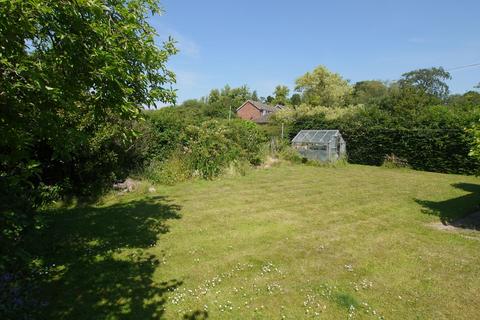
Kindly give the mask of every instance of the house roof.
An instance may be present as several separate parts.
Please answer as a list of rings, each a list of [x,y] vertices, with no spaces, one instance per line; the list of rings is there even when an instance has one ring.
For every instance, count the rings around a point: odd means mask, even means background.
[[[338,136],[342,139],[339,130],[301,130],[292,140],[293,143],[308,143],[323,144],[327,144],[334,138]]]
[[[243,107],[249,102],[253,105],[259,110],[261,111],[265,111],[274,112],[279,110],[279,108],[275,107],[269,105],[258,101],[248,100],[240,106],[236,111],[240,110]]]

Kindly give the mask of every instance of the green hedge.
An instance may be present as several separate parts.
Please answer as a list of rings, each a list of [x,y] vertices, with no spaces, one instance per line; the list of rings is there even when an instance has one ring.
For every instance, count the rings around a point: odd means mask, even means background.
[[[307,116],[296,119],[289,129],[289,134],[292,138],[300,129],[339,129],[347,144],[348,161],[352,163],[371,165],[382,165],[386,155],[393,154],[398,157],[405,159],[412,168],[420,170],[448,173],[474,174],[479,166],[480,162],[468,155],[470,150],[473,137],[465,130],[480,118],[477,111],[464,112],[441,106],[439,107],[430,107],[412,112],[400,114],[393,114],[374,108],[369,109],[335,119],[326,119],[324,115]]]

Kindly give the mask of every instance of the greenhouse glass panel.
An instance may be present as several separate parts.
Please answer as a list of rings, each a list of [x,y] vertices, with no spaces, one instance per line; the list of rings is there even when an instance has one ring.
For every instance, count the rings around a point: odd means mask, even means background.
[[[346,144],[339,131],[340,130],[301,130],[292,140],[292,146],[300,153],[302,157],[312,160],[324,162],[334,162],[346,155]]]

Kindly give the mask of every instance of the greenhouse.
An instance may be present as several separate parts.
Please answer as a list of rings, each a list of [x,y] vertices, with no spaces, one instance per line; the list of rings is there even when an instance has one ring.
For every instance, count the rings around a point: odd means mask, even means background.
[[[346,155],[346,144],[339,131],[337,130],[301,130],[292,140],[292,146],[305,158],[325,162],[334,162]]]

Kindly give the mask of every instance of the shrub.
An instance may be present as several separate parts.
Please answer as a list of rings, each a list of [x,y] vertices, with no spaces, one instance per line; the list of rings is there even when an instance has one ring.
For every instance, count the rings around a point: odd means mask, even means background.
[[[190,167],[194,174],[206,179],[210,179],[216,176],[221,172],[222,168],[238,157],[239,151],[236,147],[226,136],[227,129],[214,120],[203,122],[200,126],[188,126],[186,132],[187,140],[185,146],[185,151],[188,155],[188,162]]]
[[[240,152],[239,157],[241,159],[245,159],[253,165],[259,165],[263,161],[265,154],[263,149],[263,145],[267,140],[265,133],[259,129],[257,125],[251,122],[238,119],[235,119],[224,124],[228,127],[227,134],[227,138],[237,144]]]
[[[171,107],[156,111],[147,113],[153,133],[148,137],[150,148],[148,155],[150,163],[143,173],[145,177],[153,182],[171,184],[193,177],[198,177],[206,179],[211,179],[221,174],[231,165],[237,166],[241,163],[247,162],[252,165],[259,165],[265,157],[263,145],[266,139],[262,131],[253,123],[238,119],[227,120],[223,119],[213,120],[206,120],[202,118],[197,118],[194,113],[186,112],[184,107]]]
[[[156,160],[151,161],[149,165],[145,168],[144,175],[145,178],[154,183],[164,184],[169,185],[173,185],[179,182],[185,181],[189,179],[191,175],[189,168],[183,157],[179,156],[173,156],[168,159],[164,161]]]
[[[188,115],[183,120],[175,108],[169,107],[154,111],[149,111],[146,113],[148,122],[152,131],[152,133],[149,139],[149,144],[148,155],[150,159],[157,159],[164,160],[170,157],[171,154],[176,150],[183,140],[183,133],[186,127],[190,123]]]
[[[303,159],[307,159],[302,157],[296,149],[288,145],[281,148],[278,153],[279,158],[296,163],[303,163],[307,162]]]

